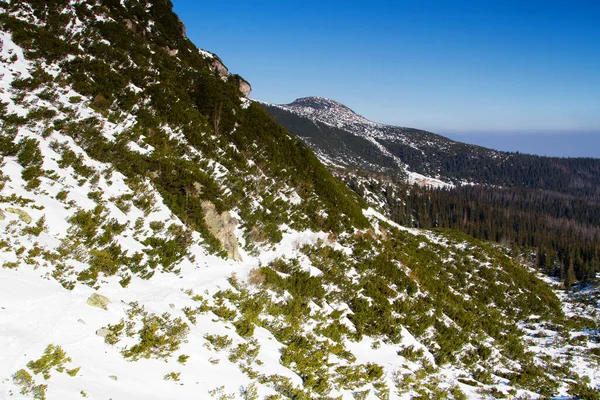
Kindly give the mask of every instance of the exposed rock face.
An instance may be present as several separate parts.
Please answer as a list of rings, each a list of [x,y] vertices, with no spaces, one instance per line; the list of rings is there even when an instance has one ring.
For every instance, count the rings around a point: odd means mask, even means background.
[[[250,94],[252,89],[250,83],[248,82],[244,79],[240,77],[238,77],[238,82],[239,88],[242,93],[245,97],[248,97]]]
[[[196,194],[199,194],[203,192],[203,186],[202,184],[198,182],[194,182],[193,187],[196,192]]]
[[[26,212],[22,210],[16,208],[10,207],[6,207],[6,211],[10,213],[17,214],[20,220],[28,224],[31,223],[32,219],[30,215]]]
[[[182,20],[178,17],[178,20],[180,27],[181,34],[185,37],[187,37],[187,29],[185,25]]]
[[[237,85],[238,85],[239,89],[244,96],[248,97],[251,92],[251,87],[250,83],[237,74],[230,74],[228,69],[222,62],[219,58],[213,55],[211,66],[212,71],[217,73],[223,81],[227,81],[228,79],[232,78]]]
[[[213,71],[217,72],[222,79],[226,79],[229,75],[229,71],[228,70],[221,61],[217,58],[213,58],[211,65],[213,70]]]
[[[108,309],[107,305],[111,302],[110,301],[107,297],[100,295],[96,293],[94,293],[87,299],[87,304],[93,307],[100,308],[106,310]]]
[[[237,240],[234,234],[234,230],[238,222],[228,211],[222,212],[220,215],[216,210],[215,205],[208,201],[203,201],[201,205],[204,212],[204,219],[211,234],[213,234],[220,242],[223,248],[227,253],[230,258],[236,261],[242,261],[241,257],[239,253],[238,244]]]
[[[0,209],[0,221],[4,220],[5,219],[5,215],[3,210]]]

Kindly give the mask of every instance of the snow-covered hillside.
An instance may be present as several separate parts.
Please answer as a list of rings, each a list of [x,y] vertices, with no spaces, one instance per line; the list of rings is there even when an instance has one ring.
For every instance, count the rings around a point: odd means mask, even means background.
[[[2,5],[0,87],[2,106],[0,204],[0,398],[180,399],[337,398],[347,399],[472,398],[579,394],[599,385],[597,329],[592,330],[592,320],[568,314],[568,298],[561,304],[551,286],[508,258],[503,249],[451,232],[431,232],[402,228],[359,201],[329,174],[300,143],[287,135],[272,140],[286,152],[277,153],[269,138],[280,130],[237,90],[241,78],[220,74],[208,55],[188,46],[181,35],[163,27],[166,16],[179,25],[167,1],[126,1],[118,2],[72,1],[43,4],[32,0]],[[167,84],[177,80],[166,66],[194,78],[202,90]],[[115,71],[131,73],[131,80],[119,82],[110,93],[92,83],[119,81]],[[138,48],[113,33],[119,27],[138,42]],[[43,36],[54,29],[62,30],[63,35]],[[315,171],[296,173],[299,164]],[[42,37],[54,46],[38,46]]]
[[[327,165],[364,170],[373,173],[399,174],[412,183],[429,187],[443,187],[464,181],[450,171],[446,171],[438,158],[445,158],[459,152],[467,158],[495,158],[506,159],[508,155],[481,147],[462,144],[432,133],[416,129],[387,125],[370,121],[339,102],[321,97],[308,97],[298,99],[291,103],[278,105],[257,101],[291,132],[304,140]],[[305,124],[303,121],[312,121],[315,125]]]

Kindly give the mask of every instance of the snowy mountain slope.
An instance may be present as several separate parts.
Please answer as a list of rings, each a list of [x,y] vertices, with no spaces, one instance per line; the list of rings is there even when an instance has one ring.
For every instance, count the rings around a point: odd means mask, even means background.
[[[406,226],[427,228],[438,227],[457,229],[481,239],[492,240],[536,255],[537,267],[549,275],[563,280],[569,288],[572,281],[592,282],[599,271],[600,245],[598,233],[600,228],[600,208],[597,201],[600,190],[600,160],[587,158],[555,158],[495,151],[456,142],[428,132],[379,124],[367,120],[341,104],[332,100],[310,97],[285,105],[260,104],[279,122],[309,145],[334,174],[374,207],[398,223]],[[566,272],[572,270],[568,281]]]
[[[598,176],[600,161],[592,159],[563,159],[497,151],[473,145],[457,142],[433,133],[417,129],[380,124],[366,119],[338,102],[320,97],[306,97],[287,104],[277,105],[263,102],[259,102],[279,123],[310,146],[326,164],[358,170],[373,174],[384,174],[395,179],[404,179],[422,186],[442,187],[458,184],[481,184],[508,187],[524,187],[548,190],[577,195],[597,194],[600,186]]]
[[[280,131],[265,115],[242,99],[235,78],[228,83],[175,31],[159,24],[166,18],[179,25],[167,2],[67,2],[45,3],[23,1],[2,5],[2,173],[0,181],[0,366],[2,398],[341,398],[482,397],[506,393],[534,396],[589,390],[578,386],[587,375],[592,386],[598,385],[593,320],[564,316],[554,291],[525,268],[514,264],[500,249],[452,232],[431,232],[401,228],[362,204],[327,173],[299,143]],[[140,41],[128,61],[102,47],[108,71],[76,49],[82,37],[90,38],[85,52],[110,37],[115,50],[133,44],[118,37]],[[184,94],[177,91],[166,65],[185,76],[202,76]],[[239,221],[219,224],[207,218],[206,202]],[[37,42],[46,30],[63,30],[62,41],[46,47]],[[238,243],[242,262],[229,258],[224,238]],[[544,333],[547,357],[526,342]],[[129,80],[107,87],[120,67]],[[164,92],[183,107],[164,108]],[[138,51],[153,61],[144,67]],[[136,36],[130,37],[128,20],[135,26]],[[310,170],[292,174],[299,164]],[[110,35],[121,26],[121,35]]]
[[[371,121],[359,115],[339,102],[319,97],[300,98],[287,105],[277,105],[260,102],[270,114],[292,132],[300,137],[319,154],[323,154],[336,165],[363,169],[370,172],[378,172],[395,173],[401,176],[408,174],[414,180],[427,178],[420,173],[427,173],[431,184],[437,186],[445,186],[435,175],[446,181],[452,181],[451,176],[440,175],[441,171],[435,171],[436,165],[426,168],[421,164],[435,158],[436,153],[464,151],[476,155],[485,150],[488,157],[499,156],[499,153],[475,146],[469,146],[458,143],[432,133],[410,128],[389,126]]]

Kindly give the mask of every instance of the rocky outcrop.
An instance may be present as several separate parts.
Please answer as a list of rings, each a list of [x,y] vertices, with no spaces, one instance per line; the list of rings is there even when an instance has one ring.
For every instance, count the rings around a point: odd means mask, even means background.
[[[193,183],[193,187],[196,195],[201,194],[203,191],[203,186],[199,181],[198,183],[197,181]]]
[[[250,94],[252,89],[250,83],[248,82],[240,76],[236,74],[235,78],[238,85],[239,89],[244,96],[244,97],[248,97]]]
[[[5,219],[5,215],[4,211],[0,209],[0,221],[4,220]]]
[[[177,16],[180,28],[180,31],[183,37],[187,37],[187,29],[185,25],[182,20],[178,17]]]
[[[222,79],[226,80],[229,75],[229,71],[228,71],[227,67],[225,67],[221,60],[216,57],[212,59],[211,66],[212,70],[218,74]]]
[[[24,222],[28,224],[32,222],[32,217],[26,212],[20,209],[15,208],[11,207],[7,207],[5,212],[12,213],[18,215],[19,219]]]
[[[238,223],[236,219],[231,216],[230,212],[226,211],[219,214],[216,209],[215,205],[209,201],[203,201],[201,205],[204,212],[204,220],[211,234],[215,236],[220,242],[223,248],[227,253],[230,258],[236,261],[242,261],[239,251],[237,239],[234,234],[234,230]]]
[[[94,293],[87,299],[87,304],[93,307],[94,307],[106,310],[108,309],[108,305],[111,301],[106,297],[102,295],[96,294],[98,293]]]
[[[223,81],[232,80],[238,85],[239,89],[243,96],[248,97],[251,92],[251,87],[250,83],[237,74],[230,74],[228,69],[216,55],[211,55],[212,61],[211,59],[210,67],[212,71],[218,74]]]

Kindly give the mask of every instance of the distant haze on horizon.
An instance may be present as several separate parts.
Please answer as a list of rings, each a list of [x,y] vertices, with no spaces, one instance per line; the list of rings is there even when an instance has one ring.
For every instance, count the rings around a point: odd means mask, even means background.
[[[498,150],[531,154],[554,157],[585,157],[600,158],[600,131],[596,132],[582,132],[560,133],[555,132],[547,133],[515,132],[468,134],[452,132],[435,132],[457,141],[481,146]]]
[[[391,2],[374,0],[368,3],[335,0],[327,1],[282,2],[278,1],[244,2],[236,0],[206,3],[189,0],[173,0],[175,11],[186,25],[188,37],[199,47],[218,54],[231,72],[240,74],[253,85],[252,97],[274,103],[288,103],[299,97],[320,96],[339,101],[370,120],[388,124],[425,129],[458,140],[499,149],[555,156],[600,156],[600,1],[506,0],[500,2],[456,1]]]

